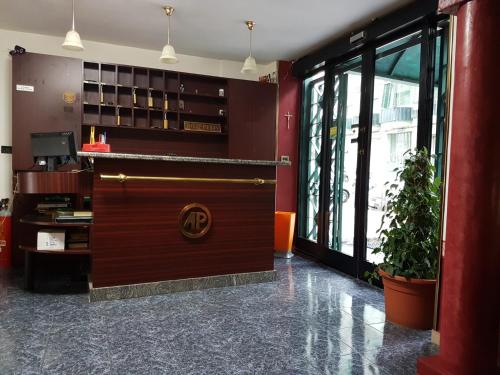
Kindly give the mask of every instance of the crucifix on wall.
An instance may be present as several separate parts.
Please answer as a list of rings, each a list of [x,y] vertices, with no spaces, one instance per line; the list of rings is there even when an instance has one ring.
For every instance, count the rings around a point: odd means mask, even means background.
[[[289,112],[291,111],[289,111],[284,115],[287,119],[287,129],[290,129],[289,125],[290,123],[290,118],[294,116]]]

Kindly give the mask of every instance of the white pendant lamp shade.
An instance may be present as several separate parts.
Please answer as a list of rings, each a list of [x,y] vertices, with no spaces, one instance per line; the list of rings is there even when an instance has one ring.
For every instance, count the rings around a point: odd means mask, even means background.
[[[252,56],[248,56],[245,61],[241,71],[241,73],[247,74],[248,73],[253,73],[257,72],[257,67],[255,58]]]
[[[160,62],[165,63],[171,64],[176,63],[178,62],[178,58],[176,56],[175,52],[174,47],[169,44],[168,44],[163,47],[162,53],[160,58]]]
[[[246,74],[251,73],[256,73],[257,71],[257,66],[255,58],[252,55],[252,33],[255,23],[254,21],[246,21],[246,24],[249,30],[250,34],[250,42],[249,55],[245,60],[243,66],[240,72]]]
[[[169,64],[173,64],[178,62],[178,58],[176,56],[174,47],[170,44],[170,18],[173,12],[174,12],[174,8],[170,6],[166,6],[163,8],[165,12],[168,17],[167,41],[167,43],[163,48],[162,53],[160,57],[160,62]]]
[[[67,32],[66,37],[62,45],[63,48],[74,51],[83,51],[84,49],[83,45],[82,45],[80,37],[77,31],[75,30],[71,30]]]
[[[68,50],[77,51],[83,51],[84,49],[80,37],[78,33],[75,29],[75,17],[74,4],[74,0],[73,0],[72,17],[72,28],[71,30],[67,32],[64,42],[62,43],[62,47]]]

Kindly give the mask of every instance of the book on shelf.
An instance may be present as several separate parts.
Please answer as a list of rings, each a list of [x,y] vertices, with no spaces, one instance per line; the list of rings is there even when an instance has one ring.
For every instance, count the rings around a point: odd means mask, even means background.
[[[55,220],[63,220],[70,221],[87,220],[92,219],[93,215],[92,211],[83,211],[65,210],[61,210],[56,212],[55,216]]]
[[[92,217],[93,215],[92,211],[73,211],[73,216],[78,217]]]
[[[81,232],[73,233],[75,232],[68,231],[67,236],[67,243],[87,242],[89,241],[89,237],[88,233],[79,233]]]
[[[37,203],[35,210],[40,214],[49,218],[53,218],[56,211],[65,211],[70,210],[71,206],[71,198],[62,196],[56,196],[52,197],[48,196],[43,198],[41,201]]]
[[[64,208],[68,208],[70,206],[70,202],[41,202],[37,204],[36,208],[37,210],[46,209]]]
[[[88,242],[74,242],[72,243],[68,243],[67,245],[67,249],[87,249],[88,247]]]
[[[56,216],[55,218],[55,222],[58,223],[91,223],[92,221],[92,217],[81,217],[70,215],[66,216]]]

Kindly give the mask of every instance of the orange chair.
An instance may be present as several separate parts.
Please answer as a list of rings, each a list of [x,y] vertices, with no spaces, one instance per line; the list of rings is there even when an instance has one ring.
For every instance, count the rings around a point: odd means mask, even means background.
[[[292,250],[293,244],[294,233],[295,223],[295,218],[296,214],[293,212],[288,212],[277,211],[275,214],[275,242],[274,246],[275,250],[275,256],[279,257],[290,258],[293,256]]]

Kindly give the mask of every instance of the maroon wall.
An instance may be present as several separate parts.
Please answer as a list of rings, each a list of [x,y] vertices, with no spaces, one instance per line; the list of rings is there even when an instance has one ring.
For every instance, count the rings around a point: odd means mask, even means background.
[[[297,208],[297,186],[299,155],[298,153],[299,143],[300,89],[300,81],[293,77],[291,70],[292,62],[279,61],[278,66],[279,101],[278,120],[278,140],[277,153],[279,158],[283,155],[288,155],[292,164],[291,167],[285,167],[277,168],[276,211],[291,211],[296,212]],[[289,112],[292,116],[289,122],[289,130],[287,126],[287,117],[284,116]]]
[[[446,243],[442,273],[440,320],[440,351],[438,356],[420,359],[418,370],[419,375],[452,374],[456,375],[489,374],[500,373],[497,362],[500,306],[498,272],[500,268],[500,150],[498,146],[500,135],[498,116],[498,89],[500,85],[498,70],[500,36],[497,23],[500,12],[500,2],[496,0],[475,0],[471,1],[445,1],[446,5],[458,5],[453,108],[447,214]]]

